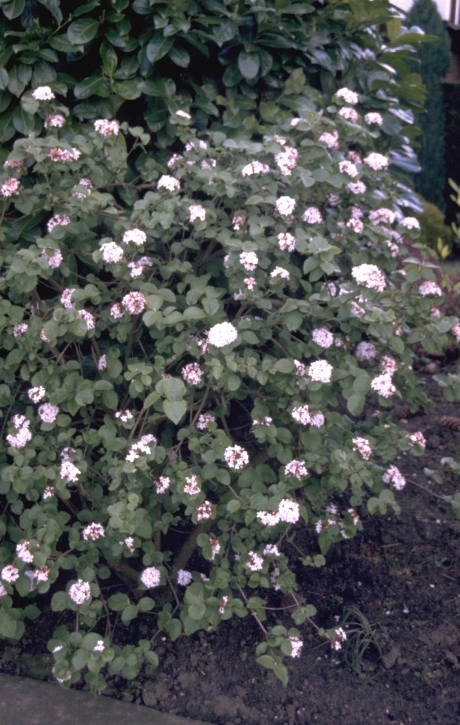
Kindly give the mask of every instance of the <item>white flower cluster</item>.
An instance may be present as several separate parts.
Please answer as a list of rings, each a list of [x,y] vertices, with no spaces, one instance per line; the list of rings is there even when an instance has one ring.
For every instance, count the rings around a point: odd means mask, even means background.
[[[310,224],[323,223],[323,219],[322,215],[320,211],[317,207],[308,207],[305,211],[302,216],[303,221]]]
[[[264,561],[263,557],[253,551],[248,551],[248,560],[244,567],[250,571],[258,571],[262,570]]]
[[[330,331],[325,328],[318,328],[312,331],[312,336],[313,342],[317,345],[322,348],[329,348],[333,344],[334,340],[334,336]]]
[[[235,445],[226,448],[224,452],[224,459],[229,467],[237,470],[242,468],[249,463],[249,457],[247,451],[239,445]]]
[[[93,522],[85,527],[82,531],[82,536],[85,541],[95,541],[105,536],[105,529],[101,524]]]
[[[93,187],[92,182],[87,178],[81,178],[78,183],[74,188],[72,192],[72,196],[81,200],[86,198],[91,192]]]
[[[313,382],[314,381],[324,383],[330,382],[333,369],[332,365],[327,362],[323,360],[319,360],[312,363],[308,366],[307,372]]]
[[[409,441],[411,445],[418,445],[424,448],[425,448],[426,444],[426,441],[424,436],[422,432],[421,431],[417,431],[407,436]]]
[[[25,540],[17,544],[16,549],[16,555],[22,562],[29,563],[33,562],[33,555],[30,550],[30,541]]]
[[[391,465],[384,474],[382,478],[383,482],[387,484],[392,484],[396,490],[401,490],[405,487],[406,483],[405,477],[401,473],[399,469],[395,465]]]
[[[74,292],[76,291],[75,288],[65,288],[61,295],[60,301],[64,308],[67,309],[74,307],[74,302],[72,298]]]
[[[18,323],[20,324],[16,324],[13,328],[13,335],[15,338],[20,337],[26,333],[28,328],[28,324],[26,323]]]
[[[356,195],[365,193],[367,189],[366,185],[361,181],[356,181],[358,182],[350,182],[347,184],[347,188],[351,193]]]
[[[136,315],[142,313],[145,308],[146,304],[146,300],[145,296],[142,292],[134,291],[129,293],[124,296],[121,303],[124,309],[132,315]]]
[[[364,460],[369,460],[372,454],[372,448],[370,443],[368,439],[360,437],[356,437],[352,439],[353,447],[353,451],[358,451]]]
[[[390,397],[395,393],[396,389],[392,382],[392,378],[390,374],[384,373],[372,380],[371,384],[371,388],[377,392],[381,396],[385,398]]]
[[[20,183],[18,179],[12,177],[6,180],[0,187],[0,192],[4,197],[8,197],[19,194]]]
[[[336,92],[335,95],[337,98],[342,100],[346,103],[350,105],[356,105],[359,100],[358,94],[356,92],[349,89],[345,87],[343,87]]]
[[[113,241],[109,241],[102,244],[100,248],[102,258],[105,263],[119,263],[124,256],[124,250],[117,244]]]
[[[284,472],[285,476],[291,476],[296,478],[299,480],[308,475],[308,472],[304,462],[299,460],[294,459],[285,465]]]
[[[353,178],[355,178],[358,174],[358,170],[355,164],[348,160],[343,160],[339,162],[339,167],[340,173],[343,173]],[[359,184],[360,182],[356,182]],[[356,186],[357,184],[353,185]]]
[[[189,218],[191,223],[197,220],[197,219],[201,221],[205,221],[206,217],[206,209],[201,205],[198,204],[194,205],[190,205],[189,210]]]
[[[364,159],[364,163],[366,163],[371,169],[376,170],[382,170],[387,168],[389,164],[389,161],[387,157],[383,155],[376,152],[370,152]]]
[[[392,357],[387,355],[382,357],[379,366],[382,373],[386,373],[392,376],[398,369],[398,364],[396,360]]]
[[[196,513],[197,521],[205,520],[210,518],[212,514],[212,504],[206,499],[197,509]]]
[[[166,476],[161,476],[156,480],[154,481],[157,494],[162,494],[166,492],[166,490],[168,490],[170,486],[170,478]]]
[[[180,189],[180,181],[177,179],[169,175],[162,175],[158,181],[157,188],[159,189],[164,188],[169,191],[175,191]]]
[[[265,174],[270,172],[270,168],[269,166],[258,161],[254,161],[244,166],[241,172],[242,176],[249,176],[261,174]]]
[[[85,322],[87,330],[95,329],[95,318],[93,314],[86,310],[78,310],[78,314],[81,319]]]
[[[49,424],[53,423],[56,419],[59,413],[59,407],[50,403],[45,403],[40,406],[38,410],[38,414],[42,421]]]
[[[419,288],[419,292],[421,296],[428,296],[432,295],[437,296],[442,296],[442,289],[435,283],[431,281],[426,281],[421,284]]]
[[[177,584],[180,586],[188,586],[192,581],[192,577],[193,579],[191,572],[186,570],[180,569],[177,573]]]
[[[19,577],[19,571],[16,566],[10,565],[6,565],[1,571],[0,575],[2,579],[8,583],[14,583]]]
[[[48,233],[51,233],[53,229],[57,226],[66,226],[70,224],[71,220],[69,216],[64,214],[56,214],[48,221],[47,226]]]
[[[72,161],[77,160],[81,156],[81,152],[77,149],[72,147],[72,149],[70,150],[59,147],[55,147],[50,150],[48,154],[48,158],[54,163],[68,163]]]
[[[319,411],[311,417],[310,421],[310,425],[314,427],[318,427],[319,428],[323,426],[325,421],[325,418],[322,412]]]
[[[282,196],[277,199],[275,204],[277,212],[283,216],[288,216],[292,214],[294,210],[296,205],[296,200],[288,196]]]
[[[79,606],[83,604],[88,601],[91,597],[91,593],[90,584],[86,582],[81,579],[80,578],[69,587],[68,593],[70,598],[73,602]]]
[[[371,360],[375,358],[377,354],[377,349],[373,344],[369,342],[363,341],[357,347],[356,352],[356,356],[359,361]]]
[[[216,419],[215,416],[209,413],[201,413],[198,418],[197,423],[196,421],[196,426],[198,430],[206,430],[209,424],[215,422]]]
[[[365,123],[369,125],[375,125],[382,126],[383,122],[383,118],[380,113],[376,112],[368,112],[364,117]]]
[[[148,268],[153,266],[153,264],[149,257],[143,256],[135,262],[131,262],[127,265],[130,269],[130,275],[132,278],[136,278],[142,275],[144,269]]]
[[[10,434],[6,436],[6,440],[11,447],[18,448],[23,448],[32,438],[32,434],[29,429],[30,425],[30,421],[25,416],[19,415],[15,415],[13,418],[13,425],[16,431],[15,435]]]
[[[126,410],[117,411],[115,414],[115,418],[119,419],[123,422],[127,422],[132,419],[133,419],[133,415],[131,411],[128,409],[124,409]]]
[[[339,109],[339,115],[349,122],[356,124],[359,120],[359,116],[357,112],[354,108],[345,106]]]
[[[394,222],[395,216],[394,212],[390,209],[382,207],[374,210],[370,211],[369,215],[369,219],[371,223],[378,225],[379,224],[391,224]]]
[[[44,387],[43,386],[40,386],[29,389],[28,393],[28,397],[33,401],[31,402],[37,403],[45,397],[46,392]]]
[[[420,230],[420,223],[418,219],[414,217],[406,217],[400,222],[401,226],[402,226],[410,230],[415,229]]]
[[[52,127],[60,128],[64,125],[66,120],[64,116],[59,113],[53,113],[45,119],[44,124],[45,128],[54,128]]]
[[[239,259],[240,263],[244,268],[245,270],[249,271],[253,271],[257,268],[258,262],[258,257],[256,253],[252,251],[246,251],[241,253]]]
[[[65,481],[69,483],[76,482],[78,479],[78,477],[81,473],[79,469],[68,459],[66,459],[61,462],[60,471],[60,478]]]
[[[254,419],[252,425],[255,426],[264,427],[268,427],[272,424],[273,420],[270,416],[265,416],[261,419]]]
[[[148,567],[141,573],[140,580],[146,588],[153,588],[159,586],[161,581],[161,573],[159,569],[155,567]]]
[[[338,145],[339,135],[335,129],[333,132],[325,132],[319,137],[319,141],[325,143],[326,146],[331,149],[337,149],[339,144]]]
[[[287,251],[291,252],[295,250],[296,244],[296,237],[289,233],[279,233],[278,236],[278,242],[279,248],[283,251]]]
[[[195,495],[201,492],[201,488],[200,483],[197,475],[193,474],[186,477],[185,480],[184,493],[191,495]]]
[[[353,217],[347,221],[346,226],[348,228],[355,232],[356,233],[361,235],[364,230],[364,225],[363,223],[360,219]]]
[[[297,150],[286,145],[283,151],[275,155],[275,161],[283,176],[291,175],[292,171],[297,167],[297,162],[298,154]]]
[[[296,658],[300,657],[303,645],[303,641],[299,638],[295,636],[289,636],[288,639],[291,645],[291,657]]]
[[[343,628],[339,627],[335,631],[334,635],[331,640],[331,648],[337,651],[341,649],[343,644],[347,639],[346,633]]]
[[[385,289],[386,282],[384,276],[377,266],[372,264],[361,264],[361,265],[353,267],[351,273],[358,284],[362,284],[371,289],[375,289],[381,292]]]
[[[307,404],[302,406],[294,407],[291,413],[292,418],[303,425],[310,423],[311,419],[309,407]]]
[[[270,274],[270,278],[277,280],[284,280],[288,281],[290,279],[290,275],[289,271],[282,267],[278,266],[274,268]]]
[[[39,86],[32,92],[32,96],[35,100],[42,101],[47,101],[55,99],[55,94],[49,86]]]
[[[41,255],[45,259],[48,264],[50,268],[59,268],[59,267],[63,260],[63,256],[59,249],[55,249],[51,255],[50,255],[46,249],[43,249]]]
[[[138,246],[142,245],[147,241],[147,236],[145,232],[137,228],[133,228],[124,232],[122,239],[123,243],[127,244],[131,242]]]
[[[203,371],[198,363],[189,363],[182,368],[181,374],[185,382],[191,385],[197,385],[201,383],[203,376]]]
[[[237,339],[238,333],[235,327],[229,322],[215,324],[208,332],[207,337],[209,344],[219,348],[229,345]]]
[[[118,136],[120,128],[118,123],[116,120],[98,119],[94,121],[94,127],[96,132],[105,137],[114,136]]]

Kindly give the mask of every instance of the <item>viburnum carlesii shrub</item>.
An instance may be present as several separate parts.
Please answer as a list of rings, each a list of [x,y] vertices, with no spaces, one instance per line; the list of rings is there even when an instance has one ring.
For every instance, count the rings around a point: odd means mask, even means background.
[[[1,308],[3,354],[0,387],[3,420],[1,491],[5,501],[0,519],[0,634],[18,638],[49,591],[53,610],[70,612],[50,641],[58,681],[76,682],[82,674],[94,689],[103,689],[103,673],[135,677],[143,661],[158,662],[152,644],[158,631],[172,638],[217,626],[220,620],[252,613],[265,634],[257,650],[258,659],[286,682],[287,672],[280,656],[301,657],[303,628],[316,611],[305,603],[289,610],[296,627],[271,626],[268,607],[279,607],[283,595],[297,591],[293,551],[304,551],[303,565],[321,566],[328,548],[360,529],[360,507],[376,513],[399,509],[393,493],[402,490],[405,480],[392,462],[398,450],[422,453],[424,440],[401,431],[385,410],[398,398],[415,405],[420,398],[411,366],[413,342],[436,350],[456,333],[458,320],[429,315],[440,293],[430,264],[410,255],[405,242],[420,233],[402,206],[404,188],[391,177],[391,153],[381,124],[367,120],[358,92],[340,88],[327,109],[311,90],[300,98],[297,115],[253,140],[229,138],[221,130],[198,139],[184,116],[181,141],[173,152],[149,153],[149,135],[108,118],[81,126],[47,124],[42,133],[19,140],[4,164],[3,180],[16,179],[3,199]],[[151,637],[121,648],[113,637],[115,621],[125,625],[145,614]],[[37,113],[50,114],[54,98],[41,90]],[[321,632],[337,650],[342,640],[334,628]],[[317,545],[305,544],[306,531],[317,538]],[[353,109],[353,119],[338,112],[341,108]]]

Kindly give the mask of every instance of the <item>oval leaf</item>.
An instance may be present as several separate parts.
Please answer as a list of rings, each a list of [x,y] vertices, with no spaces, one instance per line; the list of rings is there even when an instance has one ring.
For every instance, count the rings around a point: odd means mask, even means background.
[[[243,77],[247,79],[252,79],[256,77],[259,71],[260,67],[260,62],[258,54],[254,53],[248,53],[241,51],[238,58],[238,67]]]
[[[71,23],[67,31],[67,37],[72,45],[83,45],[94,39],[97,33],[100,24],[97,20],[90,18],[82,18]]]
[[[163,410],[166,415],[173,423],[178,424],[186,412],[187,408],[186,402],[182,400],[171,401],[165,400],[163,403]]]

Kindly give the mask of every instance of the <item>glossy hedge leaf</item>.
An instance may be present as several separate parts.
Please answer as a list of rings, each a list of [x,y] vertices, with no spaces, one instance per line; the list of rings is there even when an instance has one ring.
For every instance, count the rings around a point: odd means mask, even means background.
[[[146,47],[146,56],[149,62],[152,64],[166,55],[172,47],[174,43],[174,38],[164,38],[164,37],[162,32],[156,32],[155,34]]]
[[[172,47],[168,54],[170,59],[178,66],[185,68],[189,67],[190,61],[190,56],[188,52],[184,49],[176,46],[177,47]]]
[[[260,62],[258,54],[254,53],[248,53],[241,51],[238,57],[238,67],[240,72],[243,77],[250,80],[256,77],[259,71],[260,67]]]
[[[42,6],[43,5],[51,13],[58,24],[61,24],[63,17],[60,7],[60,0],[38,0]]]
[[[75,97],[78,99],[84,99],[89,97],[92,95],[100,95],[106,98],[109,94],[106,81],[100,77],[90,77],[76,84],[74,91]]]
[[[100,21],[90,18],[82,18],[71,23],[67,30],[67,37],[72,45],[84,45],[94,39],[97,34],[100,25]]]
[[[2,8],[3,12],[7,18],[11,20],[21,15],[24,9],[25,4],[25,0],[10,0],[10,2],[2,3]]]

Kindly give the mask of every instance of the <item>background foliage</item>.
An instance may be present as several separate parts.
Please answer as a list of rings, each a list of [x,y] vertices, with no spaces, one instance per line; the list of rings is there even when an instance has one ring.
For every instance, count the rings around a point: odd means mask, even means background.
[[[436,41],[420,45],[417,50],[420,63],[420,71],[427,91],[424,103],[424,113],[417,114],[417,124],[421,128],[422,134],[418,142],[421,147],[416,151],[422,168],[420,173],[415,176],[415,188],[428,201],[444,211],[446,207],[446,180],[445,159],[446,155],[445,134],[445,113],[442,87],[440,79],[447,74],[451,63],[450,40],[434,0],[416,0],[408,14],[407,21],[412,25],[420,27],[425,33],[438,37]]]

